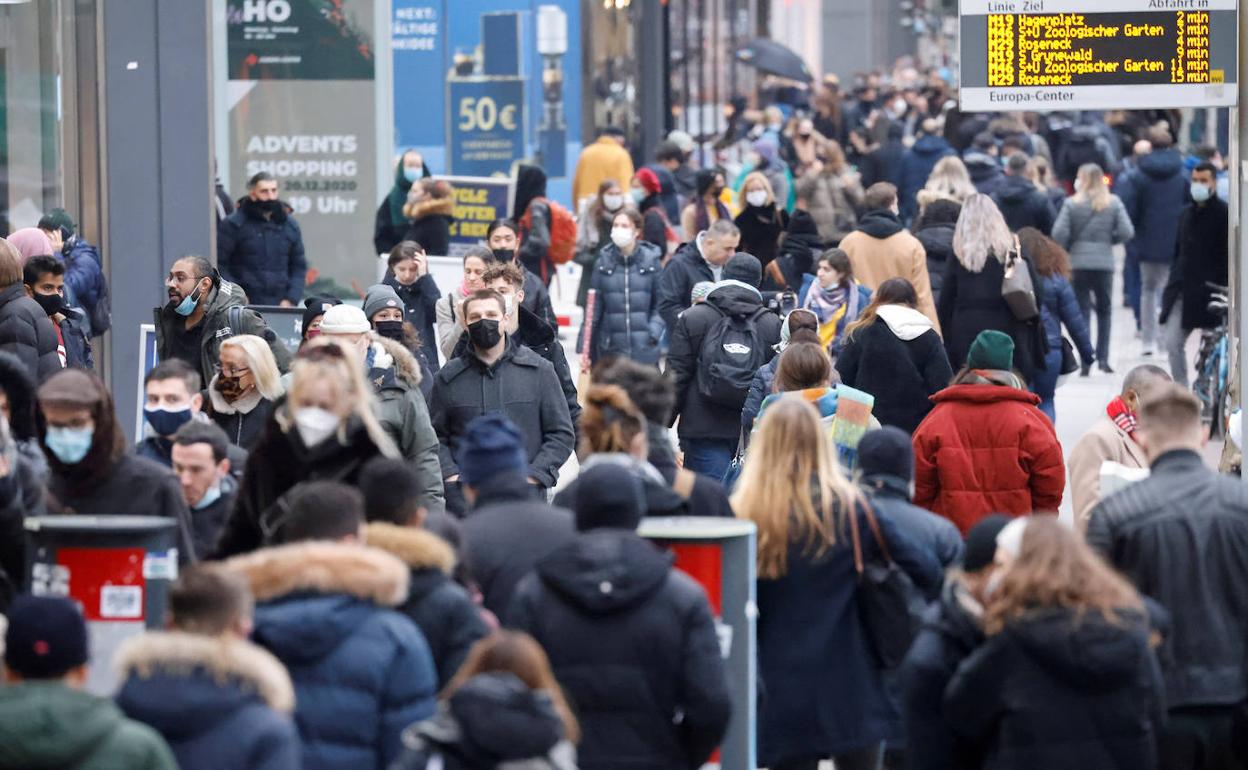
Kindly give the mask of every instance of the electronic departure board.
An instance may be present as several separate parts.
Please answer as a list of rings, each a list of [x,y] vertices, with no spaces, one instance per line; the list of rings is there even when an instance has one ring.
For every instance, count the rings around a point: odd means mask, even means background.
[[[1237,103],[1237,0],[962,0],[960,6],[961,108],[968,111],[1120,109],[1228,106]]]

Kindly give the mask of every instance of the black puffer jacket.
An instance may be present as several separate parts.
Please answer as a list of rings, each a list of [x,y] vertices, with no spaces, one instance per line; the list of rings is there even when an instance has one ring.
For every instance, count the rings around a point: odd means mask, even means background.
[[[253,305],[277,305],[284,299],[296,304],[302,299],[307,269],[301,230],[284,205],[266,220],[258,202],[246,198],[237,210],[221,222],[217,229],[217,245],[218,267],[223,277],[240,285]]]
[[[401,559],[411,570],[408,597],[398,610],[413,620],[420,629],[427,642],[438,673],[438,689],[444,688],[460,667],[473,644],[488,634],[489,630],[476,606],[465,589],[451,578],[456,559],[451,545],[431,532],[416,527],[402,527],[382,522],[373,522],[366,526],[365,539],[369,546],[383,550]]]
[[[692,304],[691,293],[693,286],[700,282],[713,282],[715,278],[710,265],[706,261],[695,242],[691,241],[680,246],[664,268],[659,279],[658,311],[669,333],[674,329],[679,315]]]
[[[1149,625],[1145,613],[1123,612],[1114,624],[1093,610],[1080,617],[1064,607],[1034,610],[1009,623],[961,664],[945,693],[945,712],[954,730],[984,750],[983,770],[1047,770],[1051,768],[1081,768],[1148,770],[1158,767],[1157,742],[1165,718],[1164,689],[1156,656],[1149,645]]]
[[[955,259],[952,242],[955,226],[951,223],[939,223],[921,227],[913,232],[925,250],[927,267],[933,295],[933,301],[938,303],[943,283],[943,278],[948,260]]]
[[[658,343],[664,328],[664,323],[658,312],[659,284],[662,267],[660,249],[644,241],[638,243],[632,255],[627,257],[612,242],[602,250],[593,271],[590,287],[597,291],[593,319],[593,340],[590,357],[594,362],[607,355],[618,355],[644,364],[657,364],[660,354]]]
[[[1034,183],[1024,177],[1007,175],[1003,177],[992,197],[1006,221],[1011,231],[1017,231],[1025,227],[1033,227],[1047,236],[1051,233],[1056,214],[1046,194],[1036,187]]]
[[[576,770],[576,751],[566,739],[560,718],[549,695],[545,692],[531,690],[512,673],[496,671],[475,675],[440,705],[436,715],[411,727],[402,734],[405,750],[390,770],[427,770],[436,756],[445,770],[480,770],[484,768],[512,768],[530,770]]]
[[[49,376],[62,368],[57,351],[57,335],[51,321],[39,305],[25,294],[24,286],[19,282],[0,291],[0,351],[12,353],[20,358],[27,370],[41,382]]]
[[[537,569],[520,583],[508,614],[508,625],[529,632],[546,650],[555,673],[580,720],[583,735],[579,750],[579,765],[586,770],[614,768],[694,768],[704,763],[725,732],[731,707],[719,646],[706,594],[691,578],[671,567],[672,557],[628,530],[604,529],[585,532],[538,563]]]
[[[698,388],[697,375],[702,346],[705,336],[723,316],[753,316],[767,362],[774,356],[774,346],[779,342],[781,321],[778,315],[764,310],[760,293],[743,286],[724,284],[713,290],[703,304],[693,307],[682,315],[670,337],[670,347],[667,366],[674,378],[676,390],[676,416],[680,416],[679,435],[682,439],[711,438],[736,439],[741,432],[740,415],[744,400],[735,407],[714,402],[704,397]]]

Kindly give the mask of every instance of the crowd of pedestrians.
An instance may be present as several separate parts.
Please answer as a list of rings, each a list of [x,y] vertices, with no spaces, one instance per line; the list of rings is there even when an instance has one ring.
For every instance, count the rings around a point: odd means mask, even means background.
[[[807,104],[736,105],[718,139],[673,132],[646,165],[635,164],[622,130],[605,128],[576,165],[572,209],[548,197],[542,168],[519,166],[513,212],[463,255],[458,286],[438,287],[428,258],[445,253],[455,194],[412,150],[400,156],[373,235],[386,275],[355,298],[309,291],[301,232],[273,177],[258,173],[236,210],[220,218],[217,260],[187,255],[171,262],[155,320],[159,363],[143,379],[143,431],[130,446],[107,388],[93,372],[92,341],[109,326],[101,259],[62,210],[0,244],[0,602],[6,618],[0,698],[0,768],[695,768],[708,761],[747,707],[726,666],[720,609],[664,549],[637,533],[646,517],[737,517],[757,530],[757,762],[765,768],[1043,768],[1072,767],[1215,770],[1248,767],[1248,609],[1235,587],[1248,578],[1248,492],[1204,465],[1201,403],[1186,388],[1185,339],[1212,324],[1209,284],[1227,281],[1226,207],[1210,152],[1190,164],[1177,147],[1177,118],[1168,114],[975,115],[958,112],[941,80],[902,73],[890,82],[867,76],[848,93],[828,79]],[[79,606],[32,583],[23,530],[26,516],[139,513],[173,521],[180,566],[168,594],[167,627],[137,635],[104,661]],[[1125,370],[1120,392],[1068,453],[1057,440],[1055,395],[1064,374],[1115,371],[1110,331],[1118,245],[1146,356],[1165,349],[1170,361]],[[581,266],[582,356],[568,361],[551,301],[549,279],[567,261]],[[303,306],[299,349],[290,350],[255,305]],[[85,692],[90,666],[111,666],[121,677],[111,698]],[[1073,527],[1056,516],[1065,498],[1074,505]]]

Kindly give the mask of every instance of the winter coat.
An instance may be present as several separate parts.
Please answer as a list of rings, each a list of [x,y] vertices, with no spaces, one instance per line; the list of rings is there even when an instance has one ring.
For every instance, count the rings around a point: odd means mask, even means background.
[[[733,221],[742,232],[738,249],[757,257],[764,270],[778,256],[780,238],[787,228],[789,219],[783,208],[779,208],[775,205],[759,207],[745,205]]]
[[[282,423],[289,423],[285,401],[279,404],[250,455],[235,506],[225,524],[215,551],[215,558],[223,558],[255,550],[266,543],[265,527],[271,525],[276,506],[290,489],[300,482],[322,480],[354,485],[363,466],[370,460],[383,454],[358,418],[350,418],[341,437],[332,436],[314,447],[306,447],[297,429],[283,430]]]
[[[663,477],[667,484],[679,494],[683,494],[678,488],[678,479],[683,477],[686,482],[692,476],[692,484],[687,497],[688,514],[693,516],[734,517],[734,513],[722,483],[703,475],[677,468],[675,454],[672,448],[667,427],[652,423],[647,423],[649,451],[648,461]]]
[[[836,324],[831,340],[827,345],[829,353],[834,359],[840,352],[843,346],[845,331],[849,325],[858,320],[861,313],[871,302],[872,290],[862,284],[855,281],[853,285],[857,298],[857,311],[850,317],[848,308]],[[815,312],[814,308],[806,304],[810,291],[816,284],[818,276],[808,273],[803,278],[798,294],[798,307]],[[820,333],[823,334],[825,324],[821,324]],[[820,313],[816,312],[817,318]]]
[[[1115,624],[1094,610],[1077,617],[1073,609],[1038,608],[1012,620],[961,663],[945,693],[945,711],[952,728],[984,750],[983,770],[1047,770],[1051,768],[1088,768],[1150,770],[1158,766],[1157,746],[1165,719],[1164,695],[1156,656],[1149,645],[1149,624],[1143,612],[1121,612]]]
[[[431,532],[418,528],[398,526],[382,522],[372,522],[366,526],[365,541],[370,546],[387,552],[401,559],[410,569],[409,593],[406,600],[397,608],[418,626],[425,638],[438,673],[437,684],[439,691],[446,686],[465,660],[472,645],[490,633],[476,605],[465,589],[451,578],[456,560],[454,549],[445,541]]]
[[[858,583],[847,523],[837,529],[837,543],[816,556],[800,542],[789,544],[786,574],[776,579],[758,579],[758,669],[764,693],[758,719],[758,765],[772,768],[781,762],[828,756],[873,746],[884,740],[896,740],[902,737],[900,713],[886,691],[882,673],[877,667],[859,615]],[[892,558],[922,590],[939,584],[940,568],[935,556],[917,545],[894,521],[877,511],[875,516]],[[871,561],[882,558],[863,512],[857,511],[864,560]]]
[[[944,138],[938,135],[923,135],[918,138],[902,158],[899,188],[899,207],[903,221],[910,221],[918,214],[917,193],[924,188],[937,162],[948,155],[956,154],[954,150]]]
[[[1108,206],[1100,211],[1094,211],[1090,203],[1071,198],[1065,202],[1052,228],[1052,239],[1070,253],[1071,266],[1077,270],[1113,271],[1115,267],[1112,246],[1119,244],[1124,244],[1134,236],[1135,230],[1120,199],[1113,195]]]
[[[439,365],[437,340],[434,329],[437,312],[437,304],[441,296],[439,289],[432,275],[428,274],[420,277],[412,285],[402,285],[392,273],[388,273],[382,282],[394,289],[404,304],[404,320],[412,325],[418,334],[427,362],[435,372]]]
[[[650,767],[691,768],[702,766],[725,734],[731,710],[731,700],[711,609],[703,589],[685,574],[672,568],[672,556],[630,531],[601,529],[581,533],[537,563],[536,570],[520,582],[507,615],[507,625],[530,633],[547,652],[554,672],[580,721],[582,737],[578,750],[579,766],[585,770]]]
[[[248,299],[239,285],[222,281],[207,294],[205,313],[198,325],[201,331],[201,354],[199,362],[187,362],[197,367],[203,382],[208,382],[213,378],[220,359],[219,352],[220,343],[233,336],[248,334],[258,336],[268,343],[280,371],[285,372],[289,368],[290,354],[275,332],[270,329],[260,314],[246,307]],[[184,328],[185,318],[177,314],[171,306],[167,304],[154,310],[158,359],[165,360],[175,357],[172,339],[181,324]]]
[[[902,227],[898,218],[890,212],[877,210],[865,214],[858,229],[844,238],[839,246],[849,255],[854,279],[873,291],[886,280],[896,277],[907,278],[918,295],[918,310],[932,320],[938,332],[940,328],[927,269],[926,257],[922,244]]]
[[[57,336],[51,320],[39,305],[25,293],[24,285],[20,281],[0,290],[0,351],[12,353],[21,359],[27,371],[38,380],[42,381],[62,368],[57,351]]]
[[[15,465],[6,476],[0,479],[0,604],[5,606],[12,596],[5,596],[6,590],[19,591],[26,583],[27,575],[24,520],[29,517],[46,515],[44,499],[44,482],[35,463],[20,452],[14,457]],[[0,610],[8,608],[0,606]]]
[[[869,393],[876,398],[872,412],[883,425],[893,425],[911,434],[932,409],[931,396],[948,385],[953,375],[945,350],[929,319],[917,311],[901,305],[886,305],[871,324],[857,329],[847,341],[834,362],[843,384]]]
[[[401,156],[396,162],[393,185],[381,202],[375,216],[373,243],[375,254],[386,255],[403,239],[409,223],[401,211],[414,182],[406,179],[404,161]],[[428,178],[432,175],[426,163],[421,165],[420,178]]]
[[[101,257],[97,248],[76,235],[66,241],[61,254],[65,267],[65,285],[67,292],[72,298],[73,304],[83,309],[85,316],[85,327],[88,338],[99,335],[111,328],[111,301],[107,280],[103,274]]]
[[[440,467],[438,438],[433,429],[426,401],[420,390],[421,370],[415,358],[402,344],[372,333],[371,365],[368,378],[375,390],[374,413],[379,423],[416,475],[420,489],[419,503],[428,508],[444,507],[443,475]]]
[[[694,286],[701,282],[712,282],[716,280],[712,267],[705,259],[696,243],[692,241],[681,246],[664,267],[659,280],[658,312],[670,336],[676,328],[677,319],[683,311],[691,307],[692,303],[691,293]]]
[[[393,609],[401,604],[408,593],[408,568],[398,558],[374,548],[352,543],[314,541],[269,548],[229,560],[224,566],[245,576],[256,599],[254,640],[285,664],[296,691],[295,721],[302,743],[305,770],[320,768],[385,768],[401,754],[401,733],[407,726],[434,714],[437,676],[426,642],[413,622]]]
[[[724,316],[753,317],[761,344],[765,347],[763,360],[769,360],[775,355],[774,346],[779,342],[781,322],[779,316],[764,309],[760,293],[743,285],[723,284],[710,292],[705,302],[688,310],[680,317],[670,338],[667,368],[673,377],[676,391],[676,405],[673,417],[680,416],[678,436],[682,439],[712,438],[735,439],[739,436],[741,406],[726,405],[709,400],[699,391],[697,376],[704,338]]]
[[[981,626],[983,609],[959,578],[949,577],[938,600],[930,605],[923,614],[920,629],[900,669],[900,680],[903,690],[903,712],[909,767],[913,770],[961,770],[980,767],[982,753],[975,743],[959,735],[944,714],[944,694],[959,665],[982,644],[984,637]]]
[[[572,182],[572,194],[575,203],[597,194],[600,185],[607,180],[612,180],[622,187],[627,188],[634,175],[634,165],[628,152],[615,138],[603,136],[584,147],[577,162]]]
[[[549,694],[540,690],[532,690],[514,674],[502,670],[478,674],[462,684],[450,697],[440,704],[435,717],[410,727],[403,734],[405,752],[390,770],[425,770],[438,759],[445,770],[476,770],[480,768],[499,768],[503,770],[576,770],[576,748],[564,738],[563,724]]]
[[[1056,214],[1046,194],[1036,187],[1034,183],[1024,177],[1008,175],[1002,179],[992,197],[1010,229],[1015,232],[1025,227],[1035,228],[1047,236],[1052,230]]]
[[[461,553],[469,573],[481,590],[483,606],[501,618],[505,614],[517,584],[539,561],[571,539],[574,534],[574,520],[571,512],[550,505],[535,497],[534,491],[524,478],[514,474],[503,474],[482,482],[476,489],[477,498],[463,521]]]
[[[65,350],[65,368],[94,369],[94,361],[93,350],[90,339],[90,330],[83,312],[75,308],[68,311],[59,322],[54,321],[54,329],[60,332],[60,338]]]
[[[857,226],[859,211],[864,193],[860,181],[844,172],[836,173],[828,170],[811,172],[798,181],[796,188],[799,202],[816,222],[819,235],[825,245],[836,245]]]
[[[159,463],[168,468],[172,468],[172,453],[173,441],[169,438],[156,435],[149,424],[144,425],[144,438],[135,444],[134,451],[137,455]],[[248,459],[248,451],[232,443],[227,446],[227,457],[231,464],[230,474],[240,481]],[[192,421],[208,424],[212,421],[204,411],[192,413]]]
[[[298,770],[302,767],[299,736],[290,715],[294,707],[294,690],[285,668],[272,654],[246,640],[169,631],[149,632],[127,640],[117,654],[116,663],[123,681],[115,701],[126,715],[157,730],[169,744],[182,770],[213,770],[226,767],[253,770]]]
[[[777,283],[773,273],[764,273],[763,290],[797,289],[802,283],[806,275],[813,273],[816,256],[823,251],[823,243],[820,237],[814,220],[809,213],[801,209],[795,209],[789,218],[789,222],[781,242],[776,262],[783,281]]]
[[[165,742],[156,731],[143,724],[127,719],[112,702],[56,681],[33,680],[0,687],[0,770],[121,770],[178,770],[178,764]]]
[[[1058,273],[1040,278],[1038,298],[1041,310],[1041,317],[1048,346],[1050,351],[1060,351],[1062,347],[1062,326],[1069,333],[1082,361],[1091,363],[1095,356],[1089,336],[1088,325],[1082,314],[1072,287],[1068,279]]]
[[[253,305],[277,305],[284,299],[298,305],[303,295],[307,266],[301,232],[297,223],[283,207],[266,220],[256,203],[248,199],[218,226],[217,239],[218,267],[223,277],[240,285]]]
[[[1039,319],[1026,322],[1018,321],[1001,295],[1004,267],[1000,260],[990,255],[979,273],[971,273],[956,257],[947,261],[938,310],[950,365],[955,372],[964,365],[969,348],[980,332],[991,328],[1010,335],[1014,342],[1013,364],[1027,383],[1032,380],[1037,369],[1043,367],[1046,350],[1043,327]],[[1030,261],[1023,254],[1035,287],[1040,284],[1039,277]]]
[[[962,560],[964,548],[962,537],[957,528],[946,519],[911,503],[910,479],[886,473],[863,474],[859,480],[859,485],[870,501],[874,510],[893,521],[897,528],[922,549],[932,554],[938,561],[942,571],[958,565]],[[930,585],[931,593],[930,598],[936,598],[940,585]]]
[[[206,556],[214,551],[222,530],[235,502],[240,483],[233,475],[226,475],[220,483],[221,495],[215,502],[203,508],[190,509],[192,535],[196,554]]]
[[[89,515],[142,515],[168,518],[176,521],[177,545],[182,561],[194,561],[198,554],[194,551],[190,515],[177,478],[169,468],[128,452],[117,459],[111,470],[101,476],[102,481],[91,489],[74,493],[61,475],[53,471],[47,480],[48,506],[56,513]]]
[[[904,160],[907,150],[899,137],[890,137],[861,160],[859,169],[862,175],[861,183],[865,189],[881,181],[900,187],[904,164]]]
[[[1239,480],[1205,468],[1199,453],[1177,449],[1153,459],[1150,476],[1101,500],[1092,511],[1086,534],[1087,542],[1142,592],[1161,604],[1174,621],[1161,649],[1168,707],[1240,704],[1248,695],[1248,605],[1239,587],[1248,576],[1241,555],[1248,546],[1248,492]]]
[[[760,411],[763,400],[773,393],[773,385],[780,358],[780,352],[756,371],[741,413],[741,422],[743,430],[748,434],[752,430]]]
[[[515,424],[524,436],[526,456],[530,465],[528,473],[544,487],[553,488],[556,484],[559,470],[573,451],[574,433],[566,400],[553,367],[538,354],[509,338],[504,356],[487,368],[470,348],[448,363],[436,374],[431,402],[432,422],[440,443],[441,468],[444,479],[459,474],[456,457],[460,437],[473,419],[489,412],[501,412]]]
[[[455,220],[453,215],[455,202],[452,196],[443,198],[430,198],[405,205],[404,212],[410,220],[403,239],[416,242],[430,255],[445,256],[449,255],[450,227]]]
[[[1179,221],[1176,248],[1167,286],[1164,292],[1161,319],[1164,324],[1178,299],[1182,301],[1181,328],[1186,329],[1215,329],[1225,318],[1207,310],[1213,291],[1206,283],[1229,286],[1229,243],[1226,237],[1229,213],[1227,204],[1219,198],[1211,198],[1205,205],[1192,204],[1182,211]]]
[[[274,410],[274,402],[260,395],[259,391],[254,390],[232,403],[226,400],[216,387],[218,375],[214,375],[209,382],[203,412],[224,431],[232,444],[250,452],[263,434]]]
[[[523,290],[526,296],[520,306],[528,310],[552,328],[557,330],[559,326],[559,321],[554,311],[548,287],[539,276],[526,268],[524,279]]]
[[[1061,448],[1051,421],[1037,408],[1040,399],[1033,393],[1002,385],[962,384],[951,386],[931,397],[936,406],[914,432],[915,466],[915,504],[948,518],[956,524],[964,535],[982,518],[991,513],[1004,513],[1014,517],[1059,510],[1065,483],[1065,470]]]
[[[529,272],[537,276],[544,286],[549,283],[555,268],[549,257],[549,250],[551,243],[552,214],[549,204],[543,196],[532,200],[525,212],[530,224],[527,228],[521,223],[521,231],[518,235],[520,239],[520,245],[516,252],[516,260]]]
[[[1111,461],[1130,468],[1140,469],[1149,467],[1147,456],[1143,447],[1138,443],[1106,414],[1102,414],[1080,438],[1069,454],[1068,464],[1075,522],[1081,531],[1086,531],[1092,510],[1100,500],[1100,471],[1104,461]]]
[[[955,228],[953,224],[937,223],[915,230],[913,234],[924,248],[927,269],[934,302],[938,304],[947,262],[952,259],[956,260],[952,245],[953,234]]]
[[[999,161],[996,157],[977,150],[970,150],[963,154],[963,160],[971,180],[977,192],[990,196],[994,195],[1005,177]]]
[[[594,267],[590,287],[597,292],[593,317],[591,359],[595,362],[606,356],[616,355],[646,364],[657,364],[660,356],[659,342],[665,326],[658,312],[659,285],[662,268],[662,255],[659,249],[646,242],[639,242],[631,256],[625,256],[613,242],[603,249]]]
[[[1118,193],[1135,228],[1134,243],[1141,262],[1164,264],[1171,262],[1181,213],[1189,198],[1189,177],[1184,168],[1182,155],[1176,148],[1155,151],[1139,159],[1136,171],[1127,176],[1118,187]]]
[[[581,461],[578,476],[555,495],[553,502],[555,506],[571,510],[576,510],[578,495],[581,489],[580,475],[599,464],[617,464],[626,468],[641,483],[646,499],[646,517],[670,517],[690,515],[688,501],[677,493],[661,474],[647,462],[638,461],[630,455],[613,453],[599,453],[586,456]]]

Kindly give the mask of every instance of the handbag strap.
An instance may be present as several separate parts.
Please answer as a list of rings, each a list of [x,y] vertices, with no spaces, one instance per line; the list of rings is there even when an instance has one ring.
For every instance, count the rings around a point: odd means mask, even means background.
[[[857,519],[857,513],[860,509],[865,516],[874,538],[886,561],[892,563],[892,558],[870,505],[856,501],[850,516],[850,525],[855,567],[856,572],[861,576],[864,571],[864,563]]]

